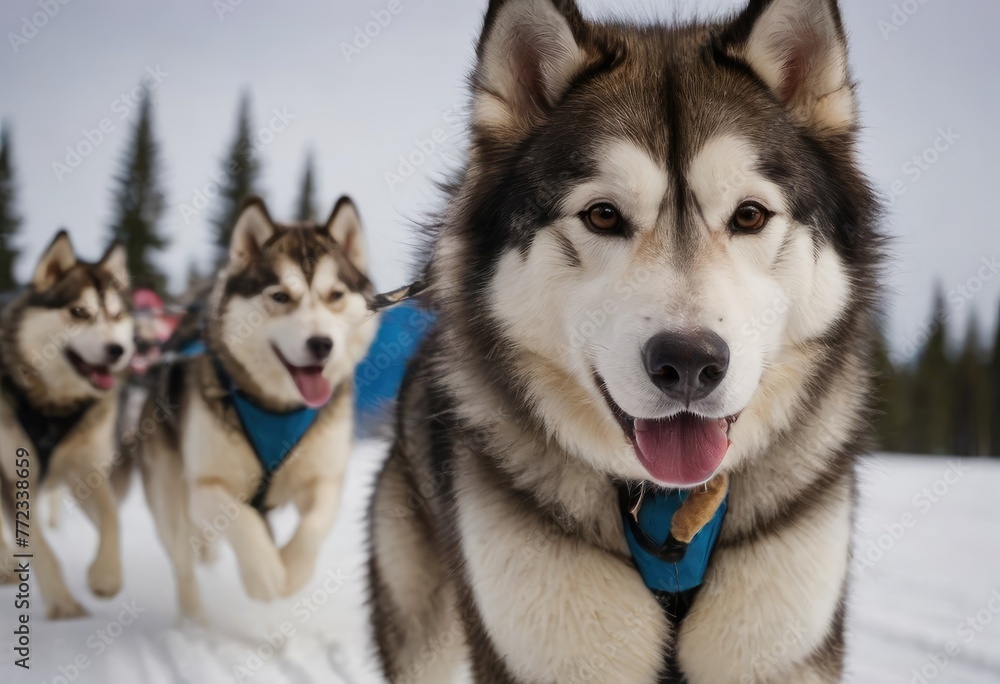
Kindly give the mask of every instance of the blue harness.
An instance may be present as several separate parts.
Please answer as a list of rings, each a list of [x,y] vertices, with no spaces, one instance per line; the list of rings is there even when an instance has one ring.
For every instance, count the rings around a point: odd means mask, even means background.
[[[688,490],[663,490],[658,488],[646,493],[640,502],[630,499],[627,493],[622,494],[622,511],[626,538],[636,566],[648,588],[655,593],[680,594],[699,587],[703,581],[725,517],[728,496],[719,507],[711,521],[698,532],[687,547],[671,547],[670,530],[672,518],[688,495]],[[637,516],[633,517],[631,509],[638,504]]]
[[[237,388],[218,360],[212,359],[220,383],[229,393],[229,399],[235,410],[244,432],[265,472],[260,488],[253,500],[254,507],[261,508],[271,477],[316,421],[319,409],[304,407],[287,412],[278,413],[267,410],[254,403],[241,391]],[[187,344],[177,355],[182,357],[193,357],[209,353],[203,341],[198,340]]]

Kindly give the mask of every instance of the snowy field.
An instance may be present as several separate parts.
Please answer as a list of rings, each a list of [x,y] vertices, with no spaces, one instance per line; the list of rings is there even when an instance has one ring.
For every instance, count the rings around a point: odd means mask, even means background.
[[[381,681],[373,669],[362,594],[364,585],[363,518],[370,483],[386,448],[371,441],[358,447],[350,470],[341,520],[325,547],[312,587],[296,598],[264,607],[243,596],[230,551],[224,549],[217,563],[199,571],[203,597],[216,622],[212,629],[175,623],[174,583],[137,483],[131,490],[122,512],[125,585],[118,597],[98,601],[85,588],[85,573],[96,543],[95,531],[76,509],[65,502],[59,527],[49,533],[71,588],[92,614],[89,618],[66,622],[46,622],[37,592],[31,609],[31,671],[13,667],[14,588],[0,586],[0,682],[13,684],[132,683],[152,684],[238,682],[356,684]],[[881,457],[870,460],[864,469],[863,504],[858,517],[857,550],[850,624],[850,681],[863,684],[1000,683],[1000,462],[975,461],[955,462],[934,458]],[[278,512],[279,540],[294,521],[292,513]]]

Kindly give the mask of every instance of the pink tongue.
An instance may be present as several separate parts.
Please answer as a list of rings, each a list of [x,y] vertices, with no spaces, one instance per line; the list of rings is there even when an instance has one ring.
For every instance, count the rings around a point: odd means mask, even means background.
[[[330,398],[332,394],[332,389],[328,380],[319,372],[307,369],[295,368],[290,371],[294,382],[300,394],[307,405],[312,408],[316,408],[325,404]]]
[[[669,419],[659,420],[636,419],[635,423],[636,441],[636,451],[640,461],[653,479],[662,484],[681,486],[689,486],[699,484],[711,478],[725,457],[729,444],[724,422],[717,419],[704,419],[685,412]]]
[[[92,384],[102,390],[108,390],[114,387],[115,378],[109,371],[95,369],[90,371],[89,378]]]

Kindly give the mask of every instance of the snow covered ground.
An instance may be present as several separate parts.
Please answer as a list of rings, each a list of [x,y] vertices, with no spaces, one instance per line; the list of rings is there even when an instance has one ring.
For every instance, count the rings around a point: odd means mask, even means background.
[[[203,596],[217,623],[213,630],[175,624],[174,583],[138,486],[133,487],[123,509],[125,587],[113,600],[96,600],[85,588],[85,572],[96,543],[95,531],[76,509],[65,503],[60,527],[49,532],[71,588],[92,613],[90,618],[66,622],[46,622],[37,593],[31,611],[31,671],[13,667],[14,588],[0,586],[0,682],[16,684],[133,683],[153,684],[234,682],[359,684],[380,681],[373,669],[363,600],[363,517],[370,483],[386,448],[371,441],[358,446],[350,471],[341,521],[325,547],[313,585],[297,598],[264,607],[244,597],[229,550],[224,548],[218,563],[199,571]],[[850,681],[861,684],[998,683],[1000,674],[1000,462],[884,456],[871,459],[864,468],[863,504],[859,515],[850,626]],[[278,514],[279,540],[294,520],[292,513]]]

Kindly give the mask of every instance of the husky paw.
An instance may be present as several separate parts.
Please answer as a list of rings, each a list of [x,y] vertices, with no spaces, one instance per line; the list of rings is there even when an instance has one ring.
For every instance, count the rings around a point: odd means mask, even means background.
[[[15,570],[18,564],[14,562],[13,558],[1,552],[0,553],[0,585],[9,584],[17,584],[19,580],[18,574]]]
[[[294,540],[280,550],[281,556],[286,572],[286,584],[283,595],[287,597],[296,594],[308,583],[314,573],[315,559],[316,553],[303,549],[304,545],[297,544]]]
[[[259,601],[269,602],[283,596],[286,584],[286,573],[285,566],[275,548],[269,553],[262,553],[257,557],[246,563],[241,563],[241,575],[244,587],[248,596]]]
[[[120,561],[117,557],[107,560],[98,557],[91,565],[88,571],[88,585],[95,596],[105,598],[113,596],[120,591],[122,584],[122,573]]]
[[[187,618],[199,623],[203,618],[202,607],[197,583],[192,579],[178,581],[178,601],[182,618]]]
[[[83,607],[71,596],[68,595],[55,600],[47,602],[46,615],[49,620],[56,620],[80,618],[89,616],[89,612]]]

